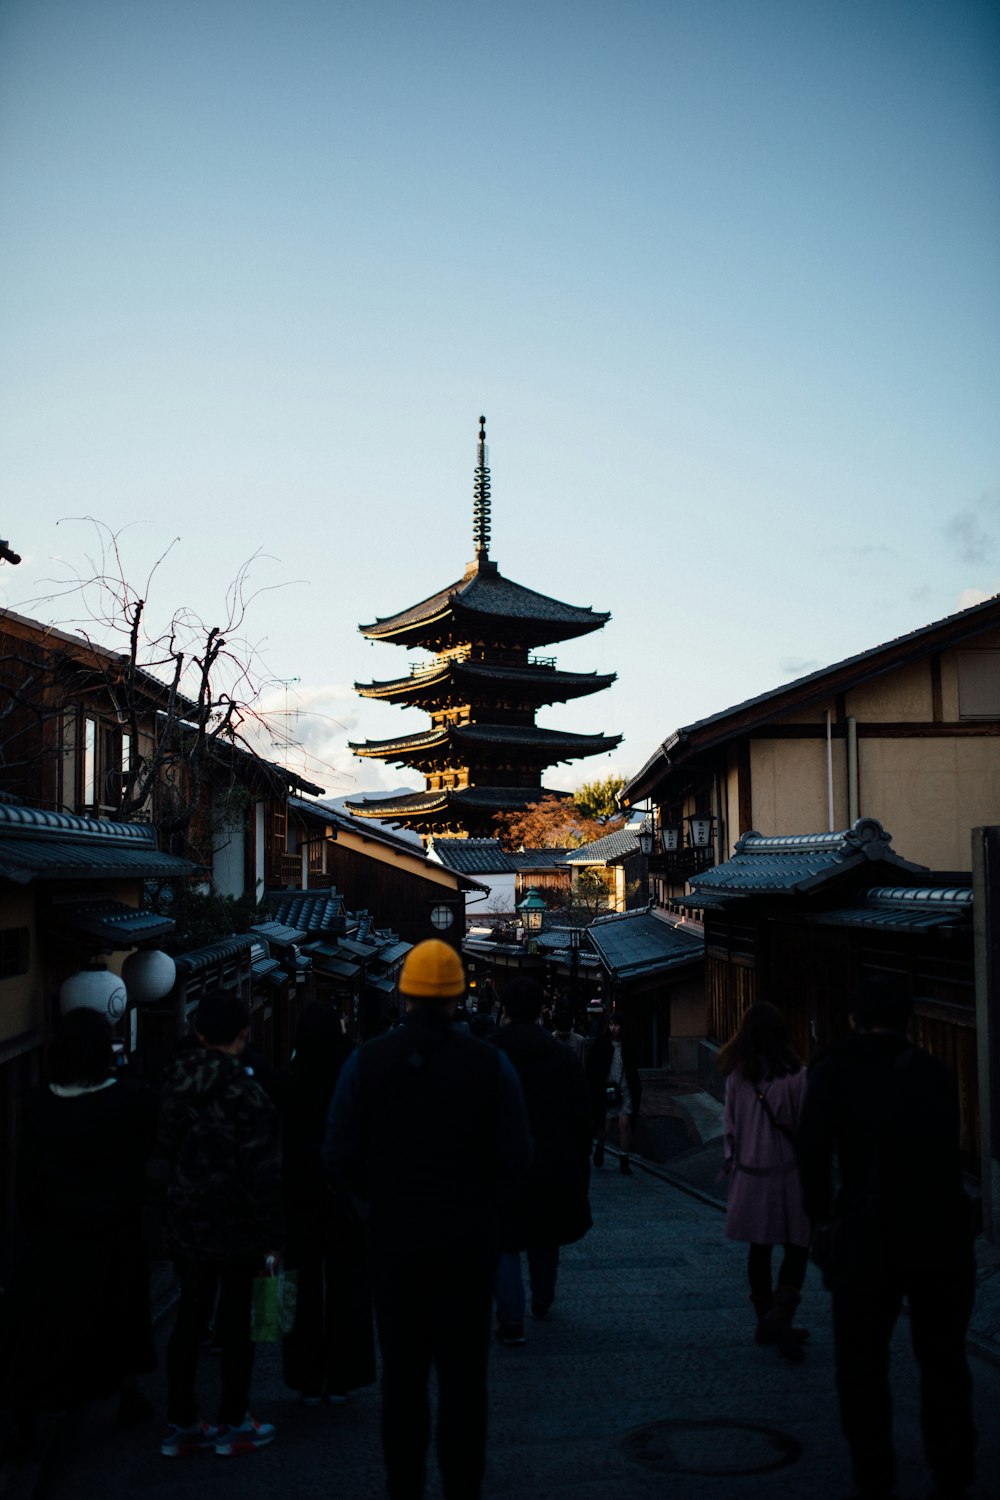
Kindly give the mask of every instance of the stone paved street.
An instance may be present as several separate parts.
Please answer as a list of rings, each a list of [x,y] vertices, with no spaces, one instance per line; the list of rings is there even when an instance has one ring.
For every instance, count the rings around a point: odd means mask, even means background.
[[[549,1322],[529,1324],[524,1348],[493,1347],[491,1374],[491,1437],[484,1500],[562,1500],[717,1500],[721,1497],[778,1500],[837,1500],[852,1487],[836,1419],[828,1298],[812,1268],[801,1315],[813,1331],[805,1364],[793,1368],[771,1348],[755,1346],[743,1275],[744,1248],[724,1241],[721,1211],[640,1168],[627,1180],[611,1166],[593,1175],[594,1230],[583,1242],[564,1251],[557,1302]],[[158,1456],[159,1421],[122,1436],[114,1430],[110,1405],[62,1430],[36,1491],[50,1500],[120,1500],[137,1495],[198,1496],[198,1500],[286,1496],[299,1500],[365,1500],[383,1495],[376,1390],[363,1391],[348,1408],[305,1412],[281,1384],[277,1350],[264,1348],[257,1365],[255,1409],[279,1428],[275,1446],[249,1458],[167,1461]],[[904,1319],[897,1336],[895,1387],[902,1500],[920,1500],[929,1489],[918,1446],[917,1398]],[[1000,1488],[1000,1368],[985,1359],[972,1359],[982,1453],[977,1500],[995,1496]],[[428,1500],[441,1496],[433,1461]],[[215,1370],[206,1356],[206,1392],[214,1390]],[[162,1400],[161,1379],[148,1378],[146,1388]]]

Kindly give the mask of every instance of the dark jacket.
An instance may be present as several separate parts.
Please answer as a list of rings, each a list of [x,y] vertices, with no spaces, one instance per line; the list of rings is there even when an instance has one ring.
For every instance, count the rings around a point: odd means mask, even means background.
[[[585,1070],[591,1097],[594,1127],[598,1130],[602,1129],[607,1111],[606,1085],[613,1054],[613,1043],[609,1029],[604,1029],[593,1041],[586,1057]],[[625,1078],[631,1099],[633,1117],[638,1118],[642,1089],[638,1066],[629,1039],[622,1037],[622,1055]]]
[[[505,1233],[505,1249],[540,1249],[570,1243],[582,1237],[593,1224],[588,1199],[591,1135],[591,1108],[583,1073],[573,1052],[534,1022],[516,1022],[500,1028],[490,1040],[505,1053],[515,1067],[522,1086],[535,1153],[525,1184]]]
[[[365,1044],[344,1064],[332,1104],[323,1153],[324,1164],[332,1179],[368,1204],[372,1246],[383,1252],[488,1250],[499,1245],[502,1223],[531,1159],[531,1145],[522,1093],[513,1069],[498,1049],[455,1028],[446,1015],[427,1004],[410,1011],[397,1029]]]
[[[171,1162],[166,1204],[166,1239],[172,1252],[201,1260],[249,1259],[284,1246],[279,1125],[276,1110],[258,1083],[247,1075],[238,1059],[217,1049],[197,1047],[174,1056],[162,1094],[157,1153]]]
[[[144,1163],[153,1143],[156,1104],[147,1091],[121,1076],[107,1087],[71,1097],[57,1096],[46,1085],[25,1095],[16,1176],[19,1211],[26,1236],[23,1255],[0,1303],[0,1407],[19,1406],[29,1411],[55,1410],[112,1395],[126,1376],[155,1368],[155,1351],[149,1309],[149,1274],[140,1225],[140,1206],[144,1193]]]
[[[898,1035],[861,1033],[818,1060],[811,1069],[799,1127],[797,1146],[806,1211],[816,1223],[829,1220],[833,1206],[833,1160],[838,1159],[841,1181],[838,1209],[872,1204],[888,1250],[894,1261],[913,1265],[934,1263],[954,1250],[967,1250],[971,1237],[968,1201],[964,1192],[959,1146],[959,1109],[955,1082],[944,1065]]]

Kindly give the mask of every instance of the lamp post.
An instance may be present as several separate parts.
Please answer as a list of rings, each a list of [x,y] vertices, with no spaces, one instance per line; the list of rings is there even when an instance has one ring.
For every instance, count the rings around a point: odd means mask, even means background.
[[[517,904],[516,909],[520,916],[525,930],[529,952],[534,952],[537,935],[541,930],[544,913],[548,910],[546,903],[534,887],[531,887],[521,902]]]
[[[571,964],[571,1005],[575,1021],[577,1012],[579,955],[582,942],[582,930],[574,925],[569,932],[569,940]]]

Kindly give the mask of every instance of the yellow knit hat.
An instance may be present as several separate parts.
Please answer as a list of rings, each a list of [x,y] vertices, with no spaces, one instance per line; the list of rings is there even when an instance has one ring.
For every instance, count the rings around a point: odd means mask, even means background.
[[[430,939],[417,944],[407,955],[401,971],[399,985],[402,995],[414,998],[453,998],[465,994],[466,982],[462,961],[453,947],[438,939]]]

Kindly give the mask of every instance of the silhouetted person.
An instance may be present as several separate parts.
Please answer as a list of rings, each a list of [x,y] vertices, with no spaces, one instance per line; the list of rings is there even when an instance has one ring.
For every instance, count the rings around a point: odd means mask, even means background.
[[[119,1422],[125,1426],[152,1414],[152,1406],[137,1394],[132,1377],[156,1367],[149,1303],[149,1273],[142,1237],[140,1210],[145,1191],[144,1166],[155,1136],[155,1100],[130,1074],[113,1068],[112,1031],[104,1014],[80,1007],[59,1018],[47,1056],[48,1081],[25,1097],[16,1167],[17,1202],[26,1240],[24,1255],[2,1300],[4,1361],[0,1362],[0,1405],[16,1412],[13,1449],[29,1450],[32,1420],[37,1413],[64,1410],[120,1392]]]
[[[297,1028],[294,1054],[289,1064],[275,1075],[275,1096],[282,1123],[282,1152],[287,1230],[285,1265],[299,1276],[294,1327],[283,1341],[283,1372],[286,1385],[300,1392],[305,1405],[341,1404],[349,1391],[375,1382],[374,1336],[365,1233],[348,1194],[333,1188],[324,1171],[321,1154],[330,1102],[343,1064],[354,1049],[332,1002],[314,1001],[305,1006]]]
[[[430,1434],[429,1381],[433,1365],[438,1385],[437,1448],[445,1500],[477,1500],[484,1472],[487,1407],[486,1383],[492,1300],[502,1222],[532,1154],[524,1103],[516,1073],[500,1050],[458,1029],[451,1020],[466,982],[458,953],[435,938],[419,944],[408,953],[399,980],[407,1014],[401,1027],[353,1052],[343,1067],[331,1109],[322,1159],[332,1178],[368,1205],[376,1325],[382,1356],[382,1436],[389,1500],[421,1500]]]
[[[560,1246],[580,1239],[593,1224],[588,1200],[591,1117],[589,1098],[582,1071],[572,1052],[548,1033],[540,1022],[543,994],[540,984],[530,979],[515,979],[506,986],[501,998],[507,1022],[491,1039],[515,1065],[523,1090],[534,1148],[532,1165],[505,1230],[496,1283],[498,1337],[507,1344],[524,1343],[524,1296],[520,1252],[527,1251],[533,1318],[546,1318],[555,1296]]]
[[[757,1315],[757,1342],[774,1343],[785,1357],[800,1363],[804,1330],[793,1330],[792,1321],[807,1269],[810,1226],[803,1204],[794,1140],[807,1082],[806,1070],[789,1045],[783,1015],[769,1002],[757,1002],[746,1009],[736,1032],[719,1052],[719,1067],[726,1079],[724,1110],[725,1167],[730,1176],[725,1235],[749,1244],[747,1268],[752,1303]],[[776,1288],[772,1288],[772,1254],[775,1244],[784,1247]]]
[[[889,1344],[904,1296],[909,1306],[913,1348],[920,1369],[922,1436],[937,1500],[958,1500],[974,1480],[975,1433],[965,1335],[975,1293],[970,1205],[963,1189],[959,1149],[959,1112],[956,1085],[947,1068],[905,1039],[911,1003],[902,985],[888,979],[868,979],[859,985],[851,1001],[852,1036],[846,1043],[817,1061],[811,1070],[799,1133],[799,1154],[806,1208],[817,1227],[817,1249],[824,1240],[822,1227],[833,1221],[835,1238],[821,1260],[832,1293],[837,1382],[842,1425],[850,1447],[855,1484],[864,1500],[882,1500],[893,1493],[895,1474],[889,1377]],[[833,1199],[832,1170],[836,1156],[842,1187]]]
[[[269,1258],[276,1263],[284,1241],[279,1122],[276,1110],[259,1083],[245,1072],[240,1061],[250,1032],[247,1008],[235,993],[218,990],[203,997],[193,1023],[200,1046],[177,1051],[163,1088],[157,1150],[171,1166],[166,1202],[166,1235],[178,1269],[181,1296],[167,1352],[167,1432],[160,1447],[164,1457],[184,1457],[211,1446],[221,1457],[253,1451],[274,1439],[274,1427],[251,1418],[248,1407],[254,1352],[250,1329],[253,1280]],[[221,1390],[218,1427],[200,1420],[195,1384],[199,1346],[218,1288],[215,1334],[221,1357]]]
[[[619,1169],[622,1175],[631,1175],[629,1155],[632,1146],[634,1122],[638,1117],[641,1095],[641,1084],[637,1059],[629,1037],[622,1023],[621,1013],[615,1009],[608,1019],[607,1027],[600,1032],[592,1042],[586,1057],[586,1076],[591,1091],[594,1130],[597,1138],[593,1159],[595,1166],[603,1166],[605,1154],[605,1142],[612,1123],[617,1125],[620,1149]]]

